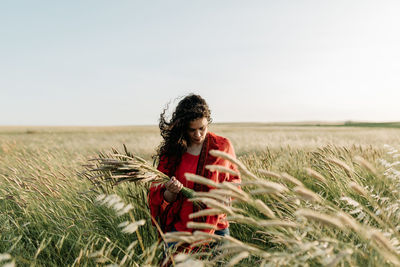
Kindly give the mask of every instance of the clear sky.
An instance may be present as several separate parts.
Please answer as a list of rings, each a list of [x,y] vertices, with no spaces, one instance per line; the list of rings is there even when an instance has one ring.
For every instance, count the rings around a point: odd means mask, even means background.
[[[400,121],[400,1],[336,0],[332,1],[310,0],[245,1],[239,0],[163,1],[105,1],[101,0],[73,1],[50,1],[12,0],[0,2],[0,125],[116,125],[157,124],[159,114],[168,101],[191,92],[200,94],[209,102],[215,122],[252,122],[361,120],[366,121]]]

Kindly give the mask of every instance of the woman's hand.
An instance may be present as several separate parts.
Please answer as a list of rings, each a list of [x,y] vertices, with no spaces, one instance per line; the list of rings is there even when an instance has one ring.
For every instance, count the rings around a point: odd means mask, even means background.
[[[176,200],[177,196],[177,195],[181,190],[183,188],[183,184],[180,182],[173,176],[165,185],[166,189],[164,193],[164,199],[168,202],[172,202]]]
[[[166,189],[172,193],[177,194],[178,194],[183,187],[183,184],[177,180],[173,175],[170,180],[166,183],[165,184]]]

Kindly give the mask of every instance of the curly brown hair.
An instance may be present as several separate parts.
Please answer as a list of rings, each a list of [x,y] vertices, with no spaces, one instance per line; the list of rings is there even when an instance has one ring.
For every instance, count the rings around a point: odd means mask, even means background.
[[[171,121],[167,122],[165,114],[168,108],[168,104],[167,106],[160,115],[159,128],[163,140],[157,150],[157,155],[159,159],[166,157],[168,160],[167,165],[171,172],[171,176],[175,172],[177,167],[180,163],[181,157],[187,150],[189,138],[187,134],[187,130],[191,121],[198,119],[206,118],[209,124],[212,122],[210,110],[205,100],[201,96],[194,94],[189,94],[180,101],[172,115]]]

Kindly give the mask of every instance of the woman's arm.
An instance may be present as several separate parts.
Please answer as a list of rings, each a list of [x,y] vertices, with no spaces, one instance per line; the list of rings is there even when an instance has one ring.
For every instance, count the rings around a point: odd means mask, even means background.
[[[180,182],[173,176],[165,185],[166,190],[164,192],[164,199],[168,202],[174,202],[177,198],[177,196],[180,191],[183,187],[183,184]]]

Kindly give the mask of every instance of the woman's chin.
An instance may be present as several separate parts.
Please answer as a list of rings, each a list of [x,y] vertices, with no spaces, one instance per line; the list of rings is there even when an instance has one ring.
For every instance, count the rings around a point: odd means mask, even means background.
[[[200,139],[198,140],[192,140],[192,144],[194,144],[199,145],[203,143],[204,139]]]

